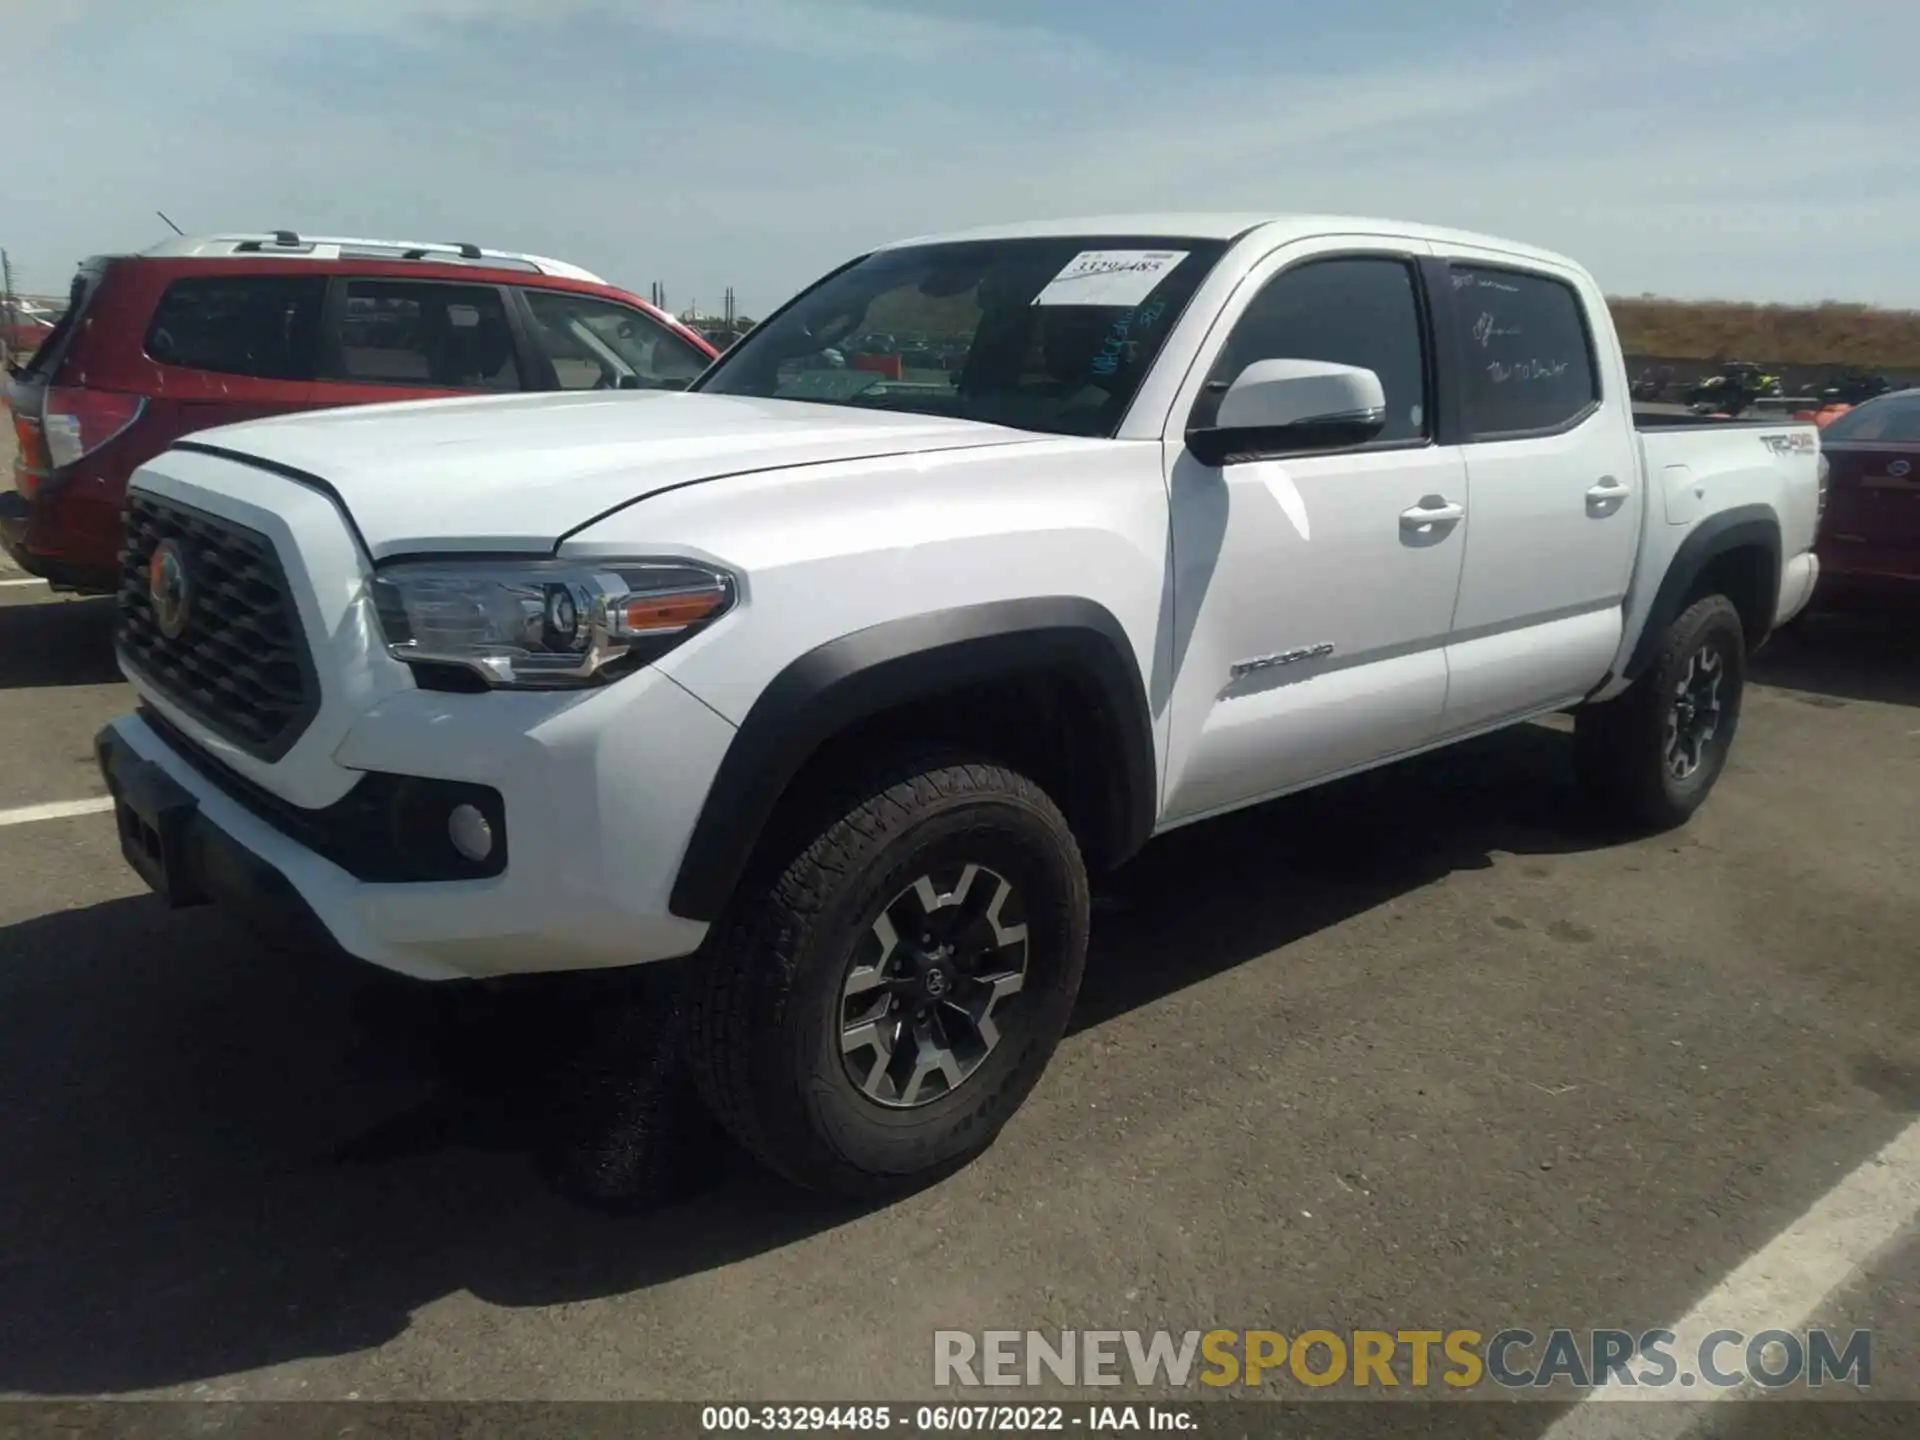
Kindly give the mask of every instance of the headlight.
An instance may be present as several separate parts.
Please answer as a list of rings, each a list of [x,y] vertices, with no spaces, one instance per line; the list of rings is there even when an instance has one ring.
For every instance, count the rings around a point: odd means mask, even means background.
[[[602,683],[648,663],[731,608],[737,591],[733,576],[694,562],[650,560],[600,562],[447,560],[396,564],[378,572],[372,590],[389,654],[412,665],[459,666],[495,687],[570,688]]]

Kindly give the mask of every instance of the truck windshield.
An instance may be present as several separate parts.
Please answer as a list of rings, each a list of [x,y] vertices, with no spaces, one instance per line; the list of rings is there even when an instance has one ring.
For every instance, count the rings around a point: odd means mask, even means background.
[[[1113,434],[1156,354],[1199,284],[1226,248],[1226,242],[1161,236],[1067,236],[939,243],[877,251],[819,282],[739,342],[692,387],[713,393],[902,411],[972,420],[1054,434],[1103,437]]]

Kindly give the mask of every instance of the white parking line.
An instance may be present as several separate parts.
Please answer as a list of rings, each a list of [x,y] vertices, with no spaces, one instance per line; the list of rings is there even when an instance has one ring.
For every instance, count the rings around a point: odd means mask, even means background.
[[[17,587],[33,585],[44,585],[48,583],[43,579],[36,577],[27,577],[23,578],[10,578],[0,579],[0,587]]]
[[[79,800],[44,803],[0,811],[0,827],[100,813],[111,810],[113,806],[112,798],[103,796]]]
[[[1738,1330],[1750,1336],[1771,1328],[1789,1331],[1805,1327],[1828,1297],[1846,1285],[1882,1250],[1911,1230],[1920,1212],[1920,1122],[1915,1122],[1814,1204],[1807,1212],[1741,1265],[1671,1328],[1676,1338],[1666,1352],[1684,1368],[1713,1330]],[[1680,1394],[1671,1387],[1631,1387],[1614,1385],[1591,1390],[1547,1431],[1541,1440],[1676,1440],[1704,1419],[1691,1404],[1649,1413],[1611,1402],[1675,1400],[1694,1402],[1753,1396],[1752,1389],[1693,1387]],[[1636,1361],[1627,1368],[1639,1376],[1656,1366]]]

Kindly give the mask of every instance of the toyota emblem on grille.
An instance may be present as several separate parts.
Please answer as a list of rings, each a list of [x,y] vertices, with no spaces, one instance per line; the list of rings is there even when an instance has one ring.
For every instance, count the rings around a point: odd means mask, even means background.
[[[156,546],[148,562],[147,577],[149,596],[156,623],[162,634],[169,640],[178,640],[186,630],[191,610],[192,586],[183,551],[176,541],[167,538]]]
[[[1906,477],[1910,472],[1911,466],[1909,461],[1902,459],[1891,462],[1888,466],[1888,475],[1898,478]]]

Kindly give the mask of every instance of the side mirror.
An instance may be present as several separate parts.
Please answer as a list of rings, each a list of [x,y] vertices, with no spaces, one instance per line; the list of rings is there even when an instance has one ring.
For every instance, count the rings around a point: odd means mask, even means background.
[[[1271,359],[1252,362],[1234,379],[1220,399],[1213,426],[1189,429],[1185,438],[1189,450],[1204,464],[1221,465],[1233,458],[1256,456],[1264,452],[1294,452],[1342,448],[1363,443],[1378,434],[1386,419],[1384,390],[1378,375],[1369,369],[1322,361]]]

